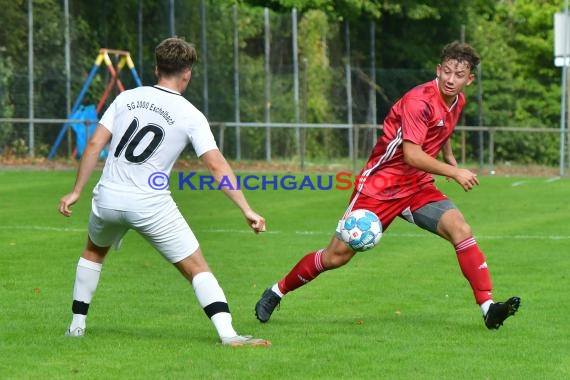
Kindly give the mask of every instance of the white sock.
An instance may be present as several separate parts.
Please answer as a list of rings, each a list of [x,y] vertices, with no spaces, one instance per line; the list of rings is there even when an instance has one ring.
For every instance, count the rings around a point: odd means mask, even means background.
[[[284,295],[280,290],[277,284],[277,283],[272,286],[271,290],[275,293],[280,297],[282,298]]]
[[[74,286],[73,297],[74,302],[73,309],[75,309],[77,302],[85,304],[88,306],[91,302],[97,287],[102,267],[102,264],[90,261],[81,257],[77,265],[75,282]],[[72,330],[78,327],[85,329],[86,313],[77,313],[77,310],[73,310],[74,312],[72,321],[69,329]]]
[[[215,277],[211,272],[201,272],[194,277],[192,283],[196,296],[200,305],[204,310],[214,325],[220,338],[227,338],[236,336],[237,334],[232,325],[232,317],[229,311],[226,298],[223,291]]]
[[[86,323],[85,324],[86,319],[86,315],[78,314],[73,314],[71,323],[69,329],[71,331],[78,327],[84,329],[85,329]]]
[[[481,310],[483,314],[483,316],[486,316],[489,309],[490,305],[494,303],[493,300],[488,300],[486,301],[480,305]]]

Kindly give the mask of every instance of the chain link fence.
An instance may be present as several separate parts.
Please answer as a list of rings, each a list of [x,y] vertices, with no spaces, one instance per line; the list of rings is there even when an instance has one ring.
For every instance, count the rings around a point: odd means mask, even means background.
[[[184,95],[207,116],[220,146],[228,158],[236,160],[293,160],[303,166],[306,161],[317,160],[327,162],[338,160],[353,162],[366,158],[381,130],[382,121],[390,106],[408,89],[434,77],[434,70],[380,67],[375,60],[376,41],[375,24],[371,22],[367,28],[352,28],[348,22],[332,26],[317,12],[300,15],[295,11],[279,13],[262,8],[249,9],[213,7],[204,2],[193,1],[177,14],[176,22],[188,12],[188,24],[168,23],[174,34],[187,36],[196,45],[200,58],[193,70],[191,85]],[[28,67],[13,67],[13,58],[0,48],[0,126],[0,155],[6,157],[47,156],[65,125],[73,122],[67,112],[85,81],[89,67],[79,67],[74,63],[90,61],[70,55],[72,70],[66,74],[65,54],[51,55],[45,50],[33,52],[33,61],[54,60],[52,65],[42,66],[41,75],[31,75]],[[491,166],[497,161],[513,160],[523,163],[554,164],[558,158],[560,135],[557,128],[509,128],[485,126],[485,119],[492,110],[486,110],[482,89],[473,86],[466,91],[470,104],[466,109],[454,142],[456,154],[464,161]],[[152,48],[161,38],[145,35],[144,29],[139,26],[139,45],[130,51],[144,86],[153,84],[153,62],[139,53]],[[113,77],[103,64],[90,86],[83,104],[96,104]],[[76,147],[76,135],[68,128],[65,138],[55,151],[55,158],[73,157]],[[127,89],[136,85],[125,70],[119,77]],[[483,68],[479,75],[478,86],[494,79]],[[115,86],[108,96],[107,105],[119,91]],[[69,82],[72,89],[71,98],[65,92]],[[112,65],[117,64],[119,58],[111,55]],[[190,150],[183,155],[190,158],[194,155]],[[187,33],[175,33],[177,27]],[[66,37],[62,33],[59,46]],[[133,15],[141,11],[133,8]],[[123,46],[106,46],[119,49]]]

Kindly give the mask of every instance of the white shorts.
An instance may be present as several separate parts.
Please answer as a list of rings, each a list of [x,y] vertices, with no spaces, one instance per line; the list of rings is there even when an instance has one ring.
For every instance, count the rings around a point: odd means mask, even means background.
[[[110,247],[114,245],[118,248],[124,235],[131,229],[135,230],[149,242],[163,257],[171,263],[176,263],[189,256],[199,248],[199,244],[194,234],[179,210],[173,199],[169,198],[168,202],[152,211],[123,211],[104,208],[97,206],[93,201],[88,228],[88,233],[92,242],[99,247]]]

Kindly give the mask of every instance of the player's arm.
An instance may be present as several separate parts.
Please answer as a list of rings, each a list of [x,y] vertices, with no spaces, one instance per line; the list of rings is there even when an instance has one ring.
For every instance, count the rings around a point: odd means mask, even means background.
[[[255,233],[265,232],[265,219],[251,209],[242,191],[238,187],[237,181],[234,172],[222,154],[218,149],[212,149],[201,155],[200,158],[205,164],[217,183],[224,180],[224,183],[228,183],[232,186],[222,186],[221,190],[243,213],[248,223]]]
[[[457,166],[457,162],[452,150],[451,139],[447,139],[443,146],[442,147],[442,154],[444,162],[448,164],[453,166]]]
[[[90,139],[83,154],[78,170],[73,191],[62,197],[59,203],[59,212],[65,216],[71,216],[72,210],[69,208],[78,201],[82,191],[89,179],[96,165],[102,151],[109,142],[112,136],[110,131],[100,124],[99,123],[93,135]]]
[[[463,169],[438,160],[432,157],[423,151],[421,146],[405,139],[403,145],[403,151],[405,163],[420,170],[433,174],[445,176],[453,179],[466,191],[471,190],[474,186],[479,184],[476,174],[466,169]]]
[[[442,155],[444,162],[445,162],[450,165],[457,167],[457,162],[452,150],[451,141],[451,139],[447,139],[442,148]],[[451,178],[446,176],[446,180],[451,180]]]

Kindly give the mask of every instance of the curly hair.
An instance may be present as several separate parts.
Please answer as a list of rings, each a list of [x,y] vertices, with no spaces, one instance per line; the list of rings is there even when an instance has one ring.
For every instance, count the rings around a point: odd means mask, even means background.
[[[453,41],[445,46],[441,52],[440,61],[442,63],[446,61],[451,59],[456,60],[459,62],[464,62],[468,64],[471,71],[480,63],[480,57],[476,50],[471,46],[469,44],[458,41]]]

